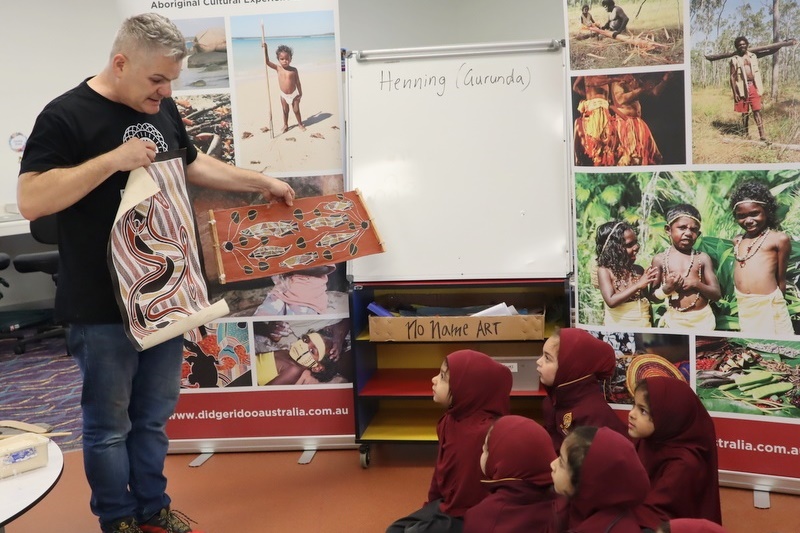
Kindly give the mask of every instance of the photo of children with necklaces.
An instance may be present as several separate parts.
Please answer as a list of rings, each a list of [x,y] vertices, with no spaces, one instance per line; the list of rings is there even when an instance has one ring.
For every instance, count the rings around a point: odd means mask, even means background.
[[[604,325],[624,327],[651,327],[650,303],[651,289],[655,284],[658,277],[658,269],[652,266],[645,270],[642,266],[635,264],[636,257],[640,249],[636,233],[631,225],[624,221],[613,220],[600,225],[597,229],[595,242],[597,257],[597,285],[603,297],[604,303]]]
[[[730,204],[734,218],[745,233],[734,237],[734,277],[735,293],[738,309],[739,328],[742,332],[754,333],[795,334],[784,296],[786,289],[786,273],[791,244],[788,236],[777,229],[777,201],[765,184],[755,181],[747,181],[738,185],[731,194]]]
[[[716,329],[716,319],[708,303],[718,300],[721,296],[721,289],[710,258],[706,253],[694,250],[694,245],[700,235],[701,217],[697,209],[689,204],[678,204],[667,212],[665,230],[669,235],[672,244],[666,251],[658,254],[653,258],[652,265],[659,270],[655,286],[661,285],[654,291],[653,296],[660,300],[666,299],[667,305],[663,321],[664,327],[693,329],[712,330]]]

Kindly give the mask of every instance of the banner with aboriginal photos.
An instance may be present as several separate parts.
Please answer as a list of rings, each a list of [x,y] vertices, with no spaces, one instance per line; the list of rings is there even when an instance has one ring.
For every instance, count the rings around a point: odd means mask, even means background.
[[[187,52],[179,78],[173,82],[173,97],[196,149],[223,162],[282,179],[292,186],[298,200],[344,193],[340,49],[337,32],[338,3],[334,0],[302,0],[258,6],[167,2],[157,8],[142,0],[119,0],[122,10],[130,14],[152,10],[171,19],[184,36]],[[190,187],[189,194],[196,220],[204,276],[212,302],[226,300],[230,315],[189,333],[185,338],[182,386],[185,392],[227,388],[237,390],[270,387],[351,387],[349,319],[344,262],[316,260],[333,250],[353,248],[349,239],[319,244],[309,220],[327,229],[340,226],[341,233],[348,229],[348,214],[335,214],[323,219],[317,210],[273,222],[258,221],[252,214],[272,207],[261,193],[233,193]],[[325,205],[335,204],[345,211],[349,203],[328,201]],[[226,276],[219,273],[227,264]]]
[[[193,210],[202,274],[212,303],[226,302],[230,314],[185,334],[181,392],[176,412],[167,429],[171,440],[197,440],[243,438],[336,438],[353,435],[352,359],[345,260],[363,252],[364,220],[351,220],[354,202],[345,197],[343,154],[343,100],[337,0],[295,0],[291,2],[151,2],[147,0],[116,0],[124,17],[150,11],[169,18],[183,35],[186,51],[179,77],[172,82],[173,98],[196,150],[228,164],[262,173],[288,183],[294,191],[294,211],[260,192],[229,192],[189,186],[188,194]],[[259,213],[283,206],[279,220],[263,220]],[[309,423],[306,414],[313,411],[326,414]]]
[[[618,353],[617,373],[606,389],[609,402],[629,405],[636,382],[648,376],[667,375],[690,382],[714,418],[749,420],[745,433],[778,440],[795,438],[759,426],[766,421],[797,429],[800,422],[800,158],[800,104],[795,96],[800,80],[800,48],[792,37],[800,20],[798,9],[780,9],[781,0],[752,3],[745,0],[676,1],[670,0],[569,0],[566,6],[571,110],[578,323],[612,344]],[[730,424],[719,424],[721,462],[734,456],[723,450],[725,442],[740,442]]]

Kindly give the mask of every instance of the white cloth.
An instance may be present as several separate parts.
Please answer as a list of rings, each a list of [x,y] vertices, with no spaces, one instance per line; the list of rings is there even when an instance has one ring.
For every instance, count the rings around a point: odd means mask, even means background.
[[[716,320],[710,305],[706,305],[705,307],[699,310],[694,310],[682,312],[672,307],[668,307],[664,317],[664,325],[668,328],[677,328],[694,329],[712,331],[716,328]]]
[[[295,89],[292,93],[288,94],[283,92],[280,92],[280,94],[283,99],[287,104],[291,106],[295,98],[295,97],[299,95],[299,91],[295,88]]]
[[[635,301],[625,302],[613,308],[605,305],[604,325],[609,326],[632,327],[650,327],[650,309],[648,300],[644,299],[639,299]]]
[[[742,332],[765,334],[794,334],[794,330],[783,293],[777,286],[771,294],[746,294],[735,290],[738,305],[739,325]]]

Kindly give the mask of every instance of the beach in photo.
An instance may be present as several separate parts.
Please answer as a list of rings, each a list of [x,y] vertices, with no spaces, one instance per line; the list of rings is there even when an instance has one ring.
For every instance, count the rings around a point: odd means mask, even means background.
[[[189,54],[184,58],[180,76],[173,82],[172,87],[174,91],[188,90],[228,89],[230,83],[228,67],[227,38],[225,32],[225,23],[222,17],[212,18],[178,19],[174,21],[186,40],[186,44]]]
[[[323,12],[231,18],[232,54],[234,69],[234,120],[237,149],[237,165],[270,174],[309,172],[342,169],[342,116],[340,106],[341,75],[340,66],[340,51],[336,46],[331,13]],[[270,62],[277,63],[276,51],[281,44],[292,49],[291,67],[296,69],[302,91],[299,107],[303,128],[299,125],[292,106],[288,104],[288,118],[285,124],[280,84],[275,70],[266,66],[260,28],[263,20],[266,46]]]

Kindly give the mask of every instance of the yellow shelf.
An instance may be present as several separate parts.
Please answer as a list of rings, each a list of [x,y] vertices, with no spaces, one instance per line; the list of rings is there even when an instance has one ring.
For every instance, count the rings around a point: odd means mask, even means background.
[[[398,401],[386,400],[381,403],[381,407],[359,439],[363,441],[437,442],[436,425],[444,412],[443,408],[435,407],[420,407],[420,403],[416,401]],[[541,422],[541,402],[536,398],[518,397],[512,399],[512,413],[529,417]]]
[[[421,409],[415,408],[409,409],[383,408],[375,416],[361,436],[361,440],[370,441],[437,441],[436,424],[443,413],[443,409]]]

